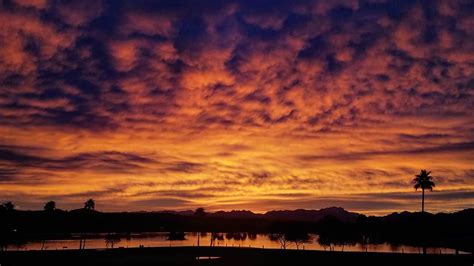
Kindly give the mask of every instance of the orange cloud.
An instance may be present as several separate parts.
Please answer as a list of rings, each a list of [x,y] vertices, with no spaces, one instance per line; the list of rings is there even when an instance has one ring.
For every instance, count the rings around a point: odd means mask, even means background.
[[[243,2],[204,4],[199,6],[167,5],[157,1],[94,3],[45,2],[36,9],[25,3],[8,5],[0,12],[0,43],[0,200],[16,200],[24,208],[37,208],[47,199],[55,198],[70,209],[89,197],[96,198],[104,210],[134,209],[193,208],[199,206],[230,209],[317,208],[332,205],[378,214],[404,209],[417,210],[410,181],[420,168],[432,169],[440,196],[434,196],[430,211],[441,211],[472,207],[473,175],[473,93],[472,19],[463,1],[436,1],[432,6],[421,3],[395,5],[381,1],[364,3],[342,0],[299,3],[276,1],[271,8],[260,7]],[[124,205],[116,206],[108,203],[119,199]]]

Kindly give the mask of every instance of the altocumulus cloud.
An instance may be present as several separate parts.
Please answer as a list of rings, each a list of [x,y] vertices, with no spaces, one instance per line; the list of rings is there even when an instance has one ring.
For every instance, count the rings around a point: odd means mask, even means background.
[[[106,199],[120,198],[146,208],[160,208],[160,198],[164,206],[210,206],[217,201],[227,206],[246,208],[245,195],[273,207],[286,198],[280,195],[301,195],[296,201],[309,203],[303,206],[311,207],[311,198],[329,195],[357,193],[408,193],[411,189],[409,181],[420,168],[431,168],[440,182],[439,190],[474,190],[473,168],[474,82],[474,3],[467,0],[443,1],[348,0],[326,1],[92,1],[1,0],[0,5],[0,172],[1,200],[20,194],[24,207],[36,207],[34,199],[57,195],[72,204],[83,191],[103,191]],[[397,208],[414,209],[411,198],[390,200],[378,205],[376,197],[360,197],[367,204],[343,205],[361,210],[381,211]],[[472,199],[469,204],[436,204],[433,211],[472,206]],[[94,187],[86,190],[82,180],[89,180]],[[188,193],[201,189],[203,194]],[[325,204],[339,204],[328,199]]]

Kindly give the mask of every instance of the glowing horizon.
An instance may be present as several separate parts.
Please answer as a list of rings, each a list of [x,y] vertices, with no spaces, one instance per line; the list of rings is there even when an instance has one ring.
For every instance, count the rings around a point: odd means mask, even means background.
[[[384,214],[396,211],[420,211],[420,192],[415,191],[411,182],[420,169],[431,170],[437,187],[426,195],[426,210],[430,212],[453,211],[474,207],[474,26],[473,6],[463,1],[399,2],[393,1],[282,1],[255,3],[243,1],[197,3],[192,1],[179,4],[162,1],[93,1],[55,2],[44,0],[16,0],[0,4],[0,89],[0,201],[12,200],[20,209],[40,209],[47,200],[55,200],[62,209],[78,209],[87,198],[95,198],[99,211],[184,210],[202,207],[213,211],[240,209],[262,212],[277,209],[316,209],[333,206],[368,214]]]

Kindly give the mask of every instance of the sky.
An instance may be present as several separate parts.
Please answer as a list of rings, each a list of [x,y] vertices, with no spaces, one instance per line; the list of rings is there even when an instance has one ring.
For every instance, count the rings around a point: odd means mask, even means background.
[[[185,210],[203,207],[209,210],[247,209],[257,212],[280,209],[314,209],[336,206],[363,213],[376,215],[421,209],[421,193],[413,188],[412,179],[423,169],[431,170],[436,186],[433,192],[427,192],[425,210],[432,212],[451,212],[474,206],[474,2],[467,0],[431,1],[347,0],[322,1],[310,0],[207,1],[95,0],[68,1],[52,0],[0,0],[0,201],[12,200],[19,209],[41,209],[46,201],[53,199],[62,210],[80,208],[89,197],[95,200],[97,209],[104,211],[126,211]]]

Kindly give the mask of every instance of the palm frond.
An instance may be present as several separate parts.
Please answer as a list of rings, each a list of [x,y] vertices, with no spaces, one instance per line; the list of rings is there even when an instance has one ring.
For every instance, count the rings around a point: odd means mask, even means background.
[[[414,187],[416,190],[420,188],[424,190],[424,189],[428,189],[432,190],[435,185],[436,184],[432,181],[433,177],[431,175],[430,177],[431,171],[429,171],[422,169],[418,175],[415,175],[415,177],[412,182],[414,183]]]

